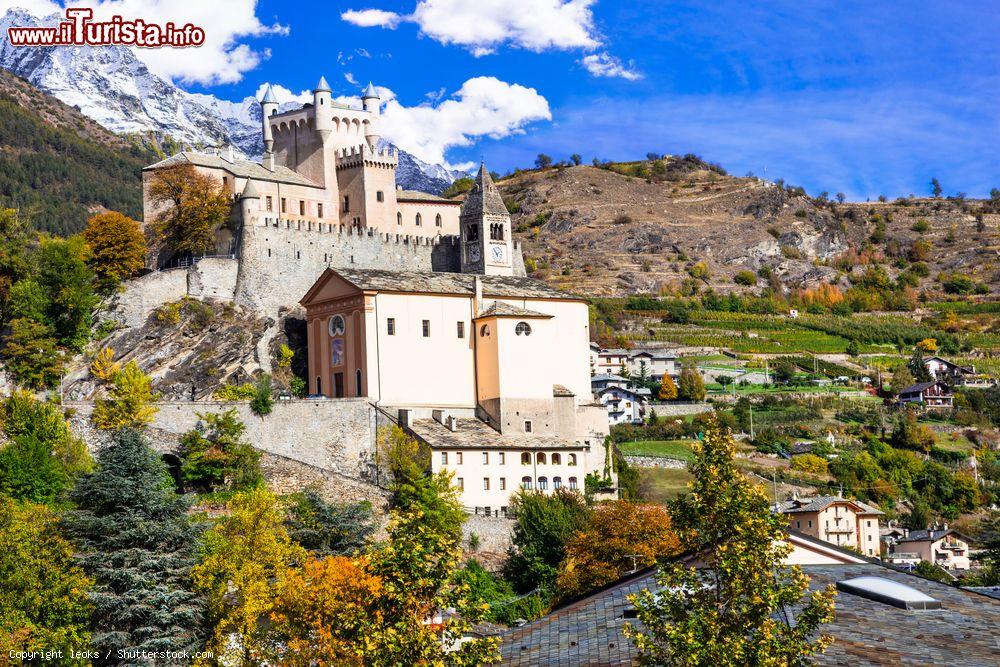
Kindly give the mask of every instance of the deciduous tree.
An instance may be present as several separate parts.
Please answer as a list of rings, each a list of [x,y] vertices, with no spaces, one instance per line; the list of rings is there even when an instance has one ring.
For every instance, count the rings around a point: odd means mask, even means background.
[[[205,492],[223,488],[230,490],[245,490],[259,485],[264,481],[259,467],[260,453],[244,440],[245,426],[238,416],[234,408],[221,413],[198,413],[199,422],[194,429],[181,436],[181,474],[184,481]]]
[[[133,276],[143,268],[147,250],[145,237],[138,222],[118,212],[112,211],[91,216],[82,234],[91,250],[89,263],[103,286],[112,287]]]
[[[563,489],[550,495],[539,492],[520,491],[510,499],[509,511],[515,519],[512,541],[504,571],[517,590],[525,592],[538,588],[550,589],[554,584],[559,566],[566,554],[566,545],[573,535],[587,526],[589,519],[589,511],[580,494]]]
[[[148,194],[150,201],[162,209],[153,222],[152,229],[158,240],[174,251],[180,253],[203,254],[213,245],[215,231],[225,223],[231,210],[232,202],[219,183],[209,175],[199,173],[194,166],[188,164],[155,170],[150,180]]]
[[[109,395],[96,400],[92,416],[93,424],[100,430],[117,430],[123,428],[135,428],[140,429],[151,423],[158,409],[153,403],[159,396],[152,391],[152,379],[142,371],[136,362],[132,360],[112,373],[106,388]]]
[[[784,560],[791,549],[786,540],[785,518],[771,512],[765,491],[747,480],[735,463],[736,446],[731,434],[713,427],[695,450],[696,460],[688,467],[694,476],[689,493],[675,501],[670,511],[684,551],[697,555],[697,567],[678,562],[663,564],[656,577],[657,589],[629,596],[635,605],[640,626],[627,626],[625,632],[640,650],[643,660],[655,664],[731,666],[744,665],[799,665],[823,650],[833,639],[818,633],[822,624],[832,620],[834,592],[832,586],[803,598],[809,581],[798,567],[784,567]]]
[[[675,400],[678,396],[678,389],[672,378],[669,374],[664,373],[662,377],[658,393],[659,400],[664,401]]]
[[[704,400],[706,393],[703,380],[697,369],[690,365],[688,365],[683,368],[679,378],[678,397],[683,400],[694,401],[700,401]]]
[[[10,334],[6,337],[3,348],[4,366],[18,382],[22,386],[37,390],[53,387],[61,379],[64,363],[57,347],[57,342],[50,327],[33,319],[19,318],[10,322]]]

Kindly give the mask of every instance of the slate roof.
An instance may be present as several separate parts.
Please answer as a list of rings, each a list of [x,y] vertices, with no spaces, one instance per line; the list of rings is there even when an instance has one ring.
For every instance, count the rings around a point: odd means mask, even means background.
[[[863,513],[868,514],[884,514],[883,512],[874,507],[860,501],[851,499],[847,499],[837,496],[819,496],[814,498],[782,501],[778,507],[779,511],[783,513],[818,512],[837,502],[848,502],[856,505],[862,509]]]
[[[478,315],[476,319],[491,317],[513,317],[536,318],[544,318],[549,319],[553,317],[552,315],[524,308],[503,302],[496,301]]]
[[[461,202],[425,192],[414,190],[397,190],[396,195],[397,201],[415,201],[430,202],[448,204],[460,205]]]
[[[486,214],[509,216],[507,209],[497,188],[483,163],[480,168],[472,188],[466,196],[462,205],[462,216],[478,216]]]
[[[187,164],[204,167],[216,168],[225,170],[237,177],[250,178],[261,181],[278,182],[317,188],[321,186],[290,169],[276,164],[273,172],[267,169],[258,163],[246,160],[236,160],[230,162],[217,155],[187,151],[176,154],[152,165],[145,167],[143,171],[163,168]]]
[[[619,375],[613,374],[597,374],[591,377],[591,382],[600,381],[627,381],[627,379]]]
[[[911,530],[907,535],[897,538],[898,543],[930,541],[936,541],[948,535],[953,534],[968,542],[968,537],[953,529],[946,529],[940,528],[932,530]]]
[[[906,394],[921,393],[925,390],[940,383],[938,382],[940,381],[935,380],[926,382],[917,383],[901,390],[898,394]]]
[[[359,289],[387,292],[422,292],[426,293],[472,295],[474,291],[474,274],[410,271],[392,271],[369,269],[338,268],[332,271]],[[578,297],[551,287],[540,281],[525,277],[507,276],[478,276],[482,283],[484,296],[498,298],[547,298],[584,300]]]
[[[459,418],[455,419],[456,431],[451,431],[435,419],[414,419],[409,428],[417,437],[435,449],[513,449],[517,450],[540,449],[581,449],[584,445],[558,436],[538,434],[514,434],[502,435],[481,420],[474,418]]]
[[[977,593],[932,581],[874,563],[802,566],[813,591],[842,580],[863,576],[875,576],[898,582],[916,589],[941,602],[941,609],[909,611],[845,592],[838,593],[835,604],[835,621],[823,626],[823,631],[834,636],[834,643],[813,662],[820,665],[958,665],[980,667],[995,667],[1000,650],[1000,601]],[[623,632],[625,622],[638,623],[623,616],[631,606],[625,596],[655,586],[654,573],[648,570],[619,581],[580,600],[572,602],[533,622],[502,634],[500,665],[542,667],[615,666],[639,664],[637,652]]]

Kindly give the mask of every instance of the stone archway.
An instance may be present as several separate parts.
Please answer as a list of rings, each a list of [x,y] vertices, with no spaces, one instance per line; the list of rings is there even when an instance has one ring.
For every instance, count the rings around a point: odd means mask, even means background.
[[[167,470],[174,482],[175,491],[180,494],[184,492],[184,487],[181,475],[181,460],[177,455],[170,453],[161,454],[161,459],[166,466]]]

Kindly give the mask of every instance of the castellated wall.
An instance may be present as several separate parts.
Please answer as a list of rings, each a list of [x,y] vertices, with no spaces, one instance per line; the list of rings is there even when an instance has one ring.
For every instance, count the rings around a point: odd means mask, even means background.
[[[123,325],[131,327],[142,325],[153,310],[161,305],[179,300],[185,296],[233,300],[235,296],[238,268],[236,259],[222,258],[206,258],[189,267],[159,270],[126,282],[123,291],[115,296],[113,307],[115,315]]]
[[[425,237],[385,234],[369,229],[356,230],[350,227],[312,222],[255,217],[243,228],[240,252],[239,273],[236,283],[236,298],[240,303],[260,309],[264,314],[275,317],[280,308],[296,305],[326,267],[373,268],[389,270],[410,270],[455,272],[459,270],[458,238],[453,236]]]
[[[162,453],[177,453],[179,446],[179,437],[196,426],[199,421],[198,413],[221,413],[233,407],[246,427],[245,439],[267,455],[266,459],[273,468],[283,462],[297,464],[302,477],[312,477],[329,472],[355,484],[374,477],[373,461],[376,425],[375,408],[363,397],[330,400],[287,400],[275,401],[272,413],[264,417],[255,416],[250,410],[248,402],[186,401],[156,403],[158,411],[148,431],[155,449]],[[103,433],[94,429],[90,421],[94,403],[66,401],[65,406],[74,410],[70,427],[93,450],[101,445]]]

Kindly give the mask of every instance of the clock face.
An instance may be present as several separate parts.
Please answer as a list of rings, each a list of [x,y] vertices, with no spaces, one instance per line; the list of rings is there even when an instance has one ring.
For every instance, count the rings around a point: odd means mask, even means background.
[[[479,261],[481,257],[479,245],[470,245],[468,248],[468,256],[470,261],[475,262]]]
[[[506,256],[506,250],[504,246],[498,245],[490,245],[490,256],[492,261],[499,263],[504,261]]]

